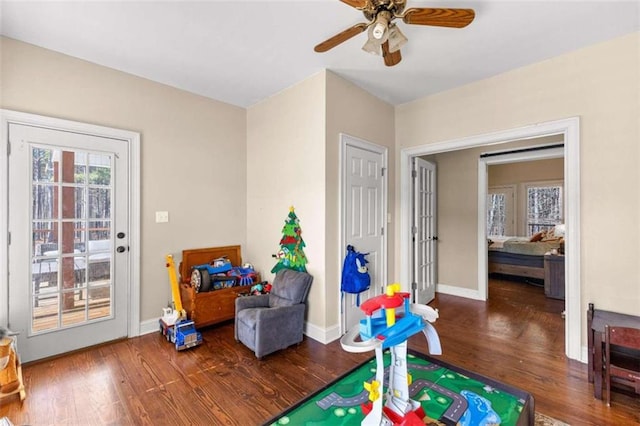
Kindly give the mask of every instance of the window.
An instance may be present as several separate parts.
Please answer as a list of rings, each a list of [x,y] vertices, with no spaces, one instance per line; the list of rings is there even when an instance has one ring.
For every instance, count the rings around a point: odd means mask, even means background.
[[[552,228],[556,225],[564,222],[563,215],[563,184],[560,182],[551,182],[547,183],[541,183],[529,184],[525,186],[527,204],[526,223],[526,230],[528,237],[538,232]]]
[[[514,222],[515,186],[503,186],[501,187],[492,187],[488,189],[487,202],[487,235],[502,236],[507,236],[514,235]]]

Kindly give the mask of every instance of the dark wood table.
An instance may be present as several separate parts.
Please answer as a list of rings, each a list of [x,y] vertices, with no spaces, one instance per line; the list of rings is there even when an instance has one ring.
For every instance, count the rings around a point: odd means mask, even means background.
[[[598,399],[602,399],[603,367],[603,349],[605,325],[611,325],[640,328],[640,317],[636,316],[601,310],[594,308],[594,304],[590,302],[587,314],[588,346],[588,381],[594,383],[594,396]]]

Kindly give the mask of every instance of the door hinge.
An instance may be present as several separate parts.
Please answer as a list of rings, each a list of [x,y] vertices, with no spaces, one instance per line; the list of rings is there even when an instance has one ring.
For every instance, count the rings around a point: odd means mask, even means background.
[[[413,234],[417,234],[417,227],[415,226],[413,226],[411,230],[412,235]]]
[[[7,144],[7,155],[8,157],[11,153],[11,143],[8,139]]]
[[[8,245],[12,244],[11,243],[11,232],[8,232],[7,238],[8,240]]]
[[[416,170],[412,170],[411,174],[413,179],[416,179],[417,177],[417,172]]]
[[[385,170],[384,166],[381,170],[381,176],[384,177],[385,175]]]
[[[381,230],[381,235],[384,235],[384,227],[382,227]]]

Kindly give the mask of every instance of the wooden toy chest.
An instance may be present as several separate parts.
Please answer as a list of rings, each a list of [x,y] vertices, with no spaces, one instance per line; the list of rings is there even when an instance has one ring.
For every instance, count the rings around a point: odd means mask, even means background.
[[[240,245],[232,246],[206,248],[183,250],[179,269],[180,275],[180,294],[183,307],[187,313],[188,318],[194,321],[196,328],[207,326],[235,318],[235,300],[239,294],[249,293],[251,285],[239,286],[197,293],[190,283],[192,266],[209,263],[213,259],[225,256],[231,261],[232,266],[242,266],[241,250]],[[260,282],[259,274],[254,282]]]

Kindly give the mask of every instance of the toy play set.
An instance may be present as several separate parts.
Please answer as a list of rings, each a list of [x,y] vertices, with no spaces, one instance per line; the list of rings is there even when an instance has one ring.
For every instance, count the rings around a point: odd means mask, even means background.
[[[401,293],[399,283],[387,287],[386,294],[369,299],[360,306],[366,317],[340,340],[342,348],[350,352],[375,351],[375,357],[352,370],[339,379],[264,424],[277,425],[357,424],[377,426],[404,425],[460,425],[467,426],[499,424],[504,425],[531,425],[534,417],[534,399],[527,393],[408,349],[407,340],[410,336],[422,332],[426,337],[431,354],[441,354],[440,340],[432,324],[438,317],[438,312],[429,306],[410,303],[410,293]]]
[[[438,311],[426,305],[410,304],[410,294],[400,292],[400,283],[387,286],[387,293],[367,300],[360,307],[366,317],[360,321],[359,328],[355,328],[341,338],[341,345],[344,350],[351,352],[375,351],[377,367],[375,379],[364,384],[365,389],[369,391],[369,402],[361,406],[365,416],[362,425],[422,425],[425,413],[420,403],[410,398],[409,387],[412,381],[407,369],[407,338],[422,331],[428,340],[430,353],[440,355],[441,347],[438,335],[432,324],[438,317]],[[390,350],[391,360],[386,393],[383,398],[382,391],[384,387],[384,366],[383,351]],[[396,309],[404,309],[404,315],[396,315]]]

